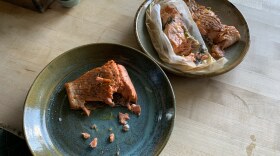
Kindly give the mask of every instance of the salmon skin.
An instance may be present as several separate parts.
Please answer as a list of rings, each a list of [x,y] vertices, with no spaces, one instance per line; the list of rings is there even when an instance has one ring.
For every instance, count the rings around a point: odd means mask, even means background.
[[[136,91],[131,80],[125,67],[119,64],[115,63],[113,59],[104,64],[103,66],[95,68],[87,72],[77,79],[71,82],[65,83],[65,86],[70,104],[70,108],[75,110],[82,109],[87,116],[91,115],[90,114],[90,110],[84,105],[88,102],[93,102],[97,101],[102,102],[113,107],[116,105],[121,105],[126,107],[131,110],[131,104],[136,104],[137,100],[137,96]],[[120,96],[118,100],[114,100],[114,95],[117,94]]]

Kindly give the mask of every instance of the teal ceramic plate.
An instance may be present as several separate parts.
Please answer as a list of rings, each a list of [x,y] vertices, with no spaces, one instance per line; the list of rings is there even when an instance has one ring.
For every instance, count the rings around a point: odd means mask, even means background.
[[[229,71],[235,67],[240,63],[241,63],[245,56],[247,52],[249,47],[250,41],[249,29],[246,21],[241,13],[232,3],[227,0],[196,0],[198,4],[200,4],[211,8],[218,16],[224,24],[235,26],[239,31],[241,35],[241,40],[225,50],[225,57],[229,60],[222,69],[214,71],[210,71],[206,73],[194,73],[182,72],[171,67],[166,63],[161,60],[158,55],[152,44],[150,37],[145,24],[145,13],[147,8],[151,2],[151,0],[148,0],[142,4],[139,8],[135,17],[135,31],[138,42],[141,47],[146,54],[152,58],[164,69],[168,71],[177,75],[189,77],[207,77],[219,75]]]
[[[46,66],[36,79],[33,84],[27,96],[24,111],[24,133],[31,151],[35,155],[115,155],[118,153],[121,155],[158,155],[164,147],[168,140],[173,127],[175,114],[175,99],[173,91],[168,78],[158,65],[150,59],[144,54],[134,49],[124,46],[112,44],[90,44],[73,49],[59,56]],[[142,108],[142,112],[139,117],[129,112],[126,108],[120,107],[113,108],[109,107],[101,108],[93,111],[89,117],[82,115],[80,111],[70,109],[66,92],[63,84],[77,78],[87,71],[91,69],[102,65],[112,59],[125,66],[137,91],[138,97],[138,102]],[[122,132],[122,126],[118,123],[117,114],[120,112],[126,112],[130,114],[130,119],[128,122],[131,129],[127,132]],[[89,144],[94,137],[98,137],[98,146],[94,149],[90,148]],[[116,137],[114,143],[109,143],[108,139],[110,132],[110,128]],[[88,132],[92,137],[85,141],[81,136],[81,132]],[[97,131],[90,128],[93,124],[97,125]]]

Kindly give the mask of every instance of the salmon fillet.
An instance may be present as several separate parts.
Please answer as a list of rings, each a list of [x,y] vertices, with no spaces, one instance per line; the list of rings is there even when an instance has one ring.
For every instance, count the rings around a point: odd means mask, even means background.
[[[104,103],[113,107],[117,104],[118,105],[127,106],[131,111],[131,104],[136,104],[137,100],[137,96],[136,91],[126,70],[124,66],[117,64],[112,60],[111,60],[102,66],[95,68],[87,72],[83,75],[77,79],[71,82],[65,83],[65,86],[70,104],[70,108],[75,110],[82,109],[88,117],[90,114],[90,110],[85,106],[86,102],[90,102],[99,101]],[[118,98],[114,99],[116,93],[118,94]]]
[[[221,23],[221,22],[217,15],[212,11],[208,8],[202,5],[197,4],[195,0],[184,0],[189,8],[193,18],[199,29],[201,34],[205,37],[212,46],[211,49],[211,54],[214,58],[218,59],[224,56],[224,49],[230,46],[236,42],[241,38],[239,31],[233,26],[229,26]]]
[[[167,6],[163,8],[162,8],[160,12],[162,21],[163,29],[164,32],[168,38],[172,46],[174,51],[177,55],[181,55],[188,56],[193,50],[198,49],[199,49],[199,42],[192,37],[191,38],[187,28],[182,19],[182,17],[178,10],[174,7]]]
[[[190,34],[185,23],[184,24],[183,18],[181,14],[177,9],[176,7],[171,6],[167,6],[163,8],[162,8],[160,12],[162,21],[163,29],[163,31],[169,40],[172,46],[174,53],[177,55],[185,57],[186,59],[197,63],[201,61],[206,60],[208,57],[205,53],[201,52],[201,46],[199,42]],[[195,52],[198,51],[200,52]]]

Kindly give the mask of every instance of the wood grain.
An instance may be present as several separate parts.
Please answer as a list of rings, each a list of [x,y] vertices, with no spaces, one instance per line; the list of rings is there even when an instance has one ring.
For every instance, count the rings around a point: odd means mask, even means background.
[[[166,156],[173,155],[208,156],[212,155],[261,156],[266,155],[273,156],[280,155],[280,52],[280,2],[276,0],[231,0],[243,14],[249,25],[251,36],[251,44],[248,54],[245,59],[237,68],[223,75],[206,79],[189,79],[168,74],[175,92],[177,104],[175,126],[169,142],[164,149],[161,155]],[[134,35],[134,16],[138,8],[143,1],[107,0],[82,0],[78,6],[70,9],[63,8],[55,2],[47,12],[41,14],[0,1],[0,82],[1,86],[0,97],[0,123],[18,131],[22,131],[22,117],[24,100],[30,86],[37,75],[48,62],[65,51],[80,45],[95,42],[110,42],[124,44],[140,49]]]

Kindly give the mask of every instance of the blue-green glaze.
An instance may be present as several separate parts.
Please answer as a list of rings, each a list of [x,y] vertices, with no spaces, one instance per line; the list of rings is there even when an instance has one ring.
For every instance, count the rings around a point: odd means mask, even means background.
[[[73,49],[61,55],[55,59],[39,74],[31,88],[26,99],[24,113],[24,132],[30,148],[34,155],[114,155],[119,151],[120,155],[158,155],[164,147],[168,140],[173,127],[175,114],[175,99],[173,91],[168,78],[158,65],[150,59],[144,54],[132,48],[114,44],[90,44]],[[69,104],[66,92],[63,84],[77,78],[87,71],[91,69],[102,65],[112,59],[125,66],[137,91],[138,97],[138,102],[141,106],[142,112],[139,117],[129,112],[126,108],[120,107],[115,108],[107,107],[98,109],[92,112],[90,116],[81,115],[82,111],[72,110],[69,108]],[[119,112],[128,112],[130,116],[129,124],[131,129],[127,132],[123,132],[122,127],[118,122],[117,116]],[[97,148],[93,149],[89,147],[89,143],[94,137],[98,137],[98,144]],[[116,137],[114,143],[109,143],[108,139],[111,127]],[[91,134],[91,138],[85,141],[81,136],[82,131]],[[97,124],[97,131],[91,128],[92,124]]]
[[[203,73],[197,72],[198,73],[188,72],[183,72],[173,68],[169,65],[160,59],[155,49],[154,48],[145,24],[145,12],[152,0],[147,0],[140,6],[136,14],[135,19],[135,32],[137,40],[140,46],[145,53],[152,58],[164,69],[169,72],[177,75],[182,76],[196,78],[216,76],[222,74],[231,70],[236,67],[240,63],[241,63],[245,56],[249,48],[250,43],[250,39],[249,28],[245,19],[241,13],[230,1],[226,0],[195,0],[200,4],[211,8],[218,16],[223,24],[231,25],[237,28],[241,35],[241,40],[236,43],[225,50],[225,56],[228,60],[228,61],[223,68],[215,71],[211,71]]]
[[[69,8],[73,7],[79,4],[80,2],[80,0],[59,0],[59,3],[63,6]]]

